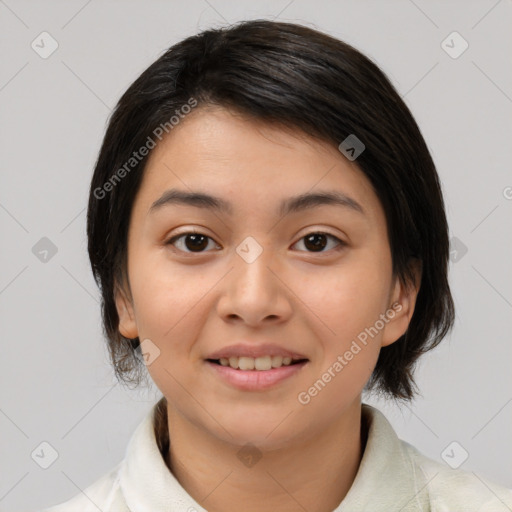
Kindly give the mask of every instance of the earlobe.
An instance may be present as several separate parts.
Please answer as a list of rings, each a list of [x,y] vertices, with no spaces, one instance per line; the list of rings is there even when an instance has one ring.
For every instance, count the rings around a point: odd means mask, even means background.
[[[126,296],[126,294],[120,286],[116,285],[114,294],[116,307],[119,318],[119,331],[124,337],[132,339],[138,337],[138,332],[132,303]]]
[[[394,289],[391,298],[388,311],[386,314],[389,320],[384,329],[381,345],[382,347],[390,345],[399,339],[407,330],[414,312],[417,296],[418,295],[421,281],[421,262],[416,261],[412,264],[415,278],[415,283],[408,283],[406,285],[397,277],[395,281]]]

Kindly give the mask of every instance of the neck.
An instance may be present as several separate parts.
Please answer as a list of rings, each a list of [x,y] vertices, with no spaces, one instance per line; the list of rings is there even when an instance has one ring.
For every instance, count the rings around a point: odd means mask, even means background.
[[[288,443],[286,447],[261,452],[248,450],[245,463],[241,463],[240,446],[231,444],[208,433],[189,422],[178,412],[168,407],[165,421],[165,404],[157,410],[156,429],[169,429],[160,436],[160,447],[170,470],[189,495],[210,512],[228,512],[240,510],[240,503],[244,503],[244,512],[260,511],[264,502],[266,509],[285,511],[331,512],[341,503],[355,479],[366,443],[366,425],[361,422],[361,404],[359,398],[323,431],[310,438]]]

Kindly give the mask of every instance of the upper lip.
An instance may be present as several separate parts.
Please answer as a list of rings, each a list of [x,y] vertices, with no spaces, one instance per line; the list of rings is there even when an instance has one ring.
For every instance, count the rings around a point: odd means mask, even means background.
[[[262,344],[258,345],[238,344],[234,344],[220,349],[210,354],[206,359],[215,359],[235,357],[250,357],[254,358],[266,356],[275,356],[290,357],[294,360],[307,359],[306,356],[296,352],[288,350],[275,344]]]

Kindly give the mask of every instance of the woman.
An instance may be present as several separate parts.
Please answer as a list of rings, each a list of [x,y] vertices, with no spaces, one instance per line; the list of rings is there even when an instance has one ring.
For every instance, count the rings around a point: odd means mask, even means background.
[[[125,382],[139,383],[146,369],[163,395],[133,435],[123,461],[83,492],[49,511],[203,511],[258,510],[326,512],[391,511],[500,511],[512,507],[512,492],[459,469],[430,460],[409,444],[399,439],[382,412],[360,401],[364,389],[373,389],[399,401],[410,401],[416,393],[412,370],[420,355],[436,346],[453,326],[454,308],[447,278],[450,237],[436,168],[411,113],[381,70],[352,46],[300,25],[256,20],[217,30],[208,30],[172,46],[133,83],[120,100],[110,120],[91,183],[88,217],[89,254],[93,272],[103,295],[103,323],[117,377]]]

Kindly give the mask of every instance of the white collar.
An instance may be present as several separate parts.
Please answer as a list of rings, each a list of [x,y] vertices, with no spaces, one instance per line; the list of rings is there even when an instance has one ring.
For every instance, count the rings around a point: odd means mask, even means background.
[[[408,453],[407,444],[400,440],[384,415],[377,409],[366,404],[362,404],[363,421],[368,425],[368,437],[362,460],[354,482],[344,500],[333,512],[369,512],[388,511],[391,504],[395,510],[422,510],[426,492],[425,487],[428,481],[420,472]],[[128,445],[125,460],[120,473],[120,486],[128,507],[132,512],[197,510],[199,512],[208,512],[188,494],[168,468],[157,445],[153,424],[155,405],[136,429]]]

